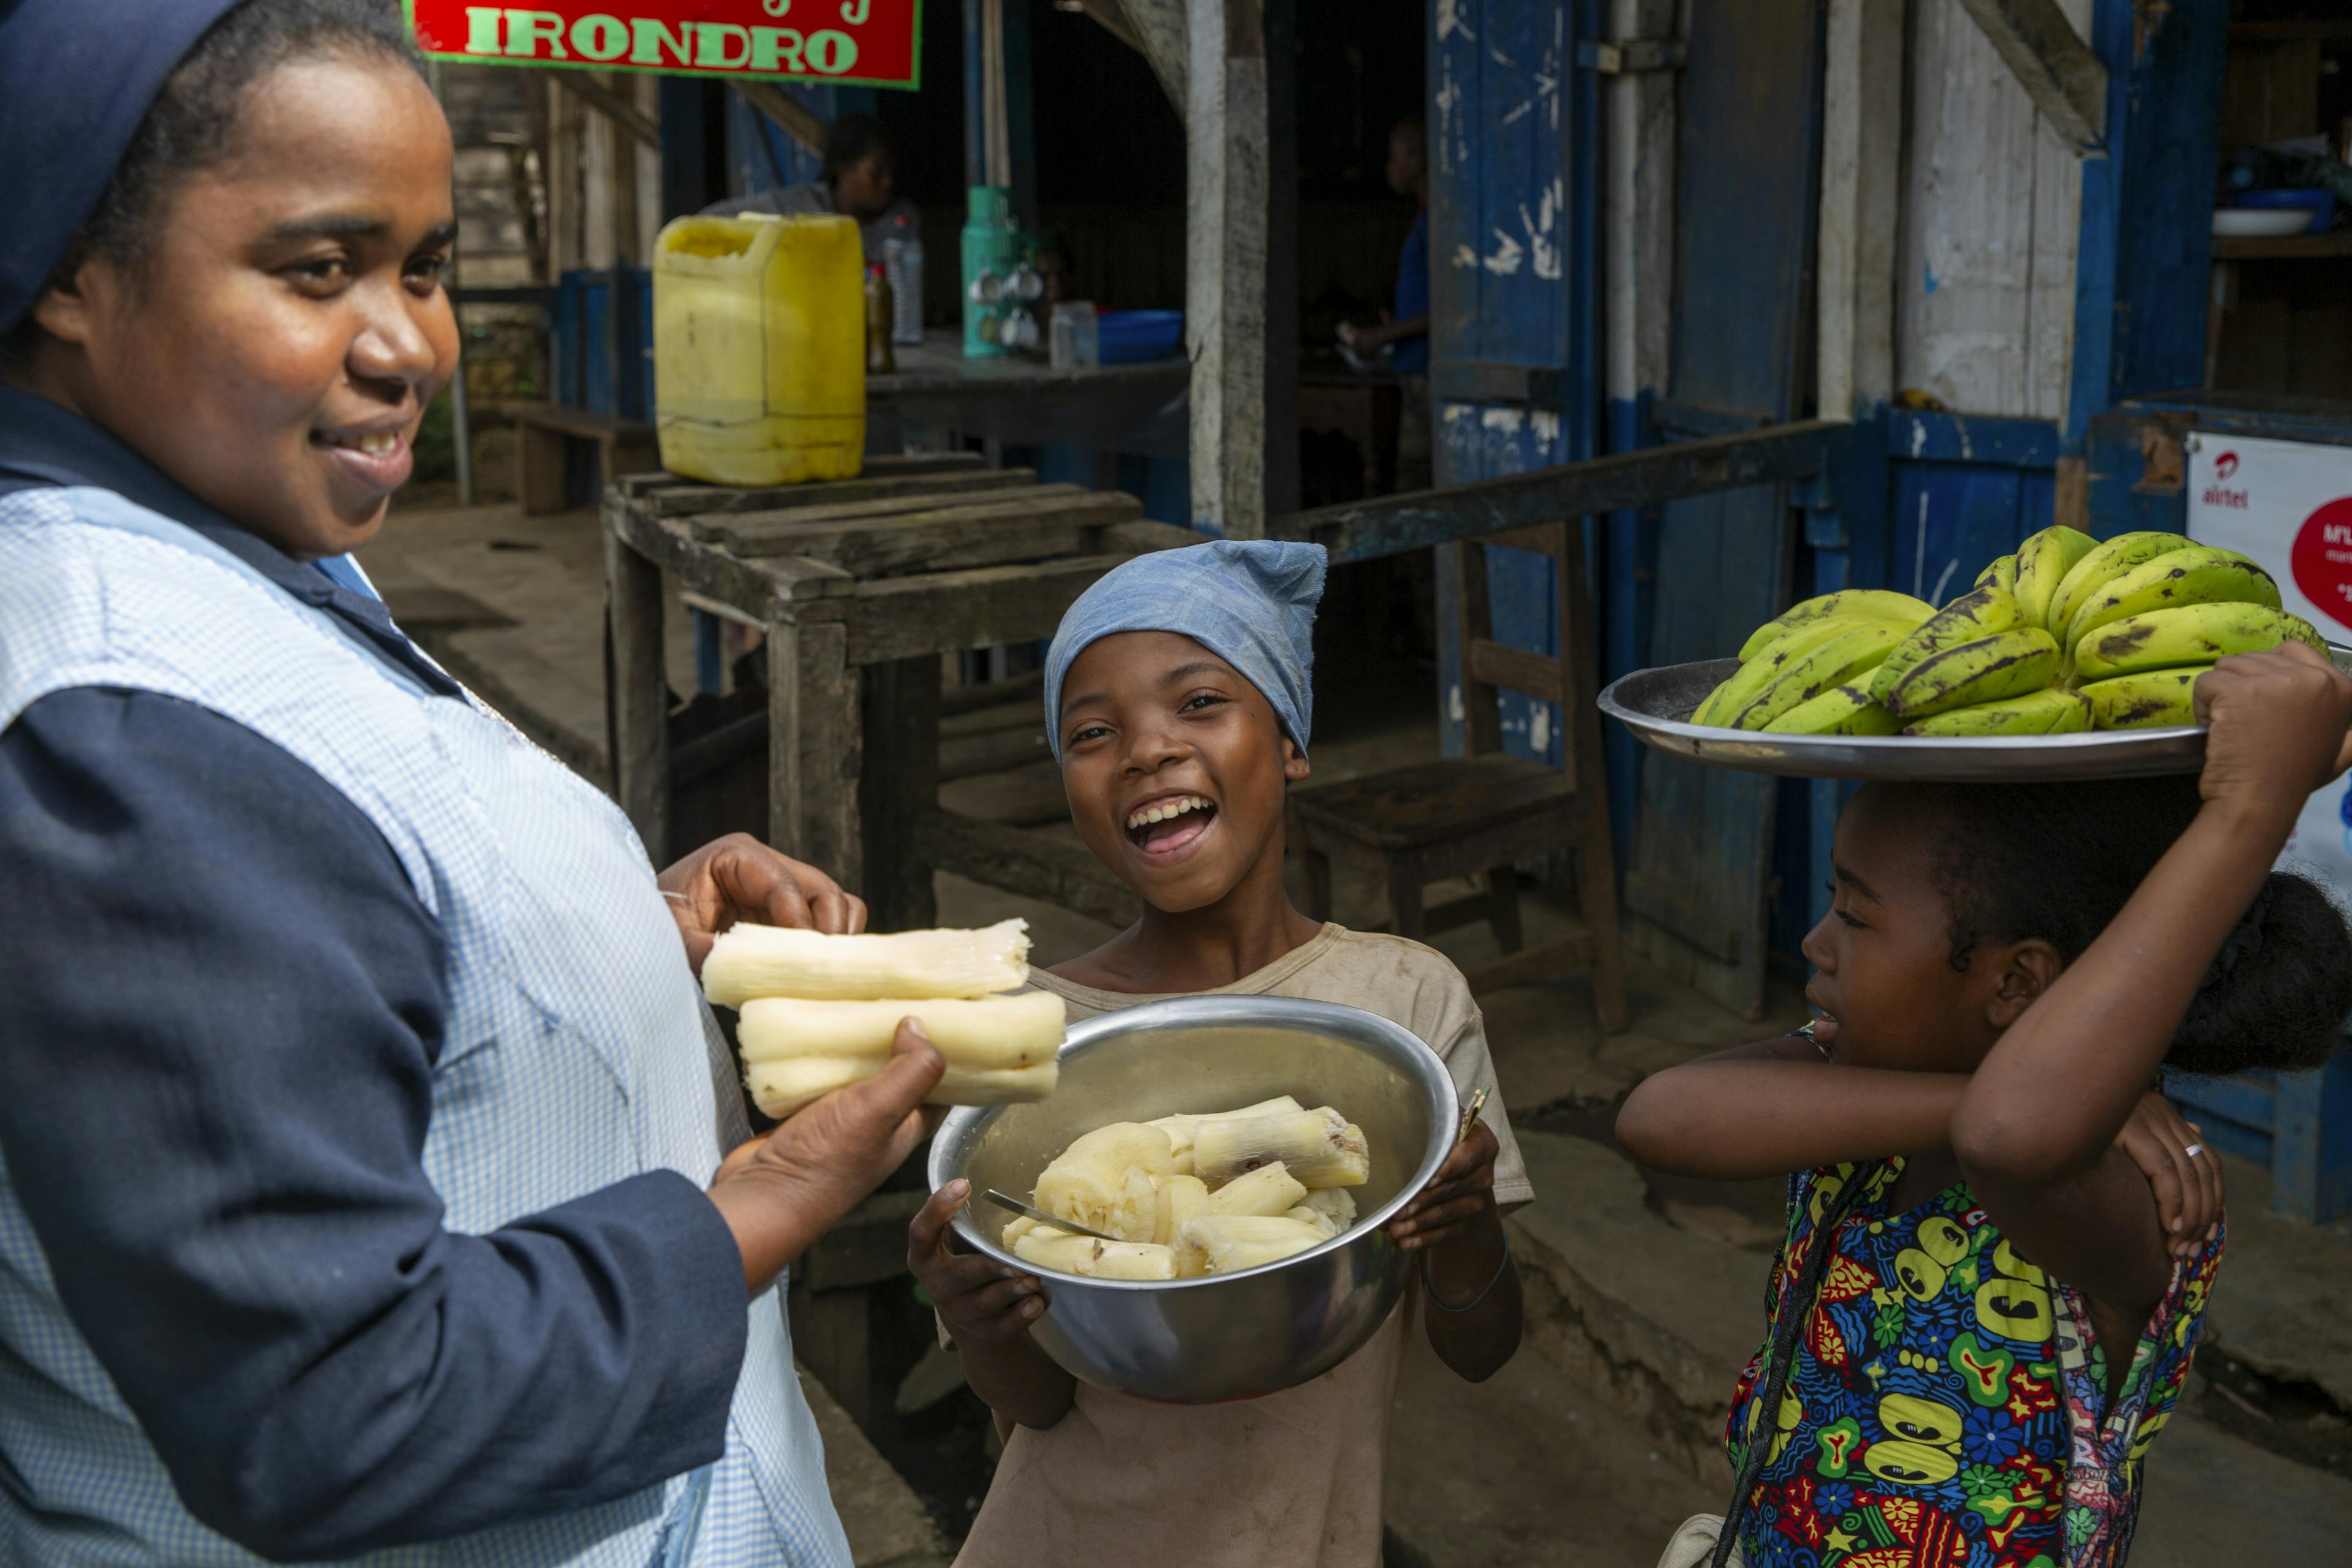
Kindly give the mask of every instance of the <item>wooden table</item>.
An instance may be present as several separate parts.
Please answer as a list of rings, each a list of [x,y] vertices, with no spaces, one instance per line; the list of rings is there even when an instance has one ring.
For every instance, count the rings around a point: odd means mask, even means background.
[[[877,930],[934,924],[931,872],[940,868],[1123,925],[1137,909],[1131,894],[1079,846],[941,811],[937,799],[942,654],[1048,637],[1075,597],[1111,568],[1141,553],[1200,542],[1192,531],[1143,520],[1139,501],[1122,494],[1039,483],[1028,469],[990,469],[966,453],[871,458],[856,479],[765,489],[717,488],[658,473],[623,478],[606,489],[603,510],[613,647],[612,748],[617,797],[657,862],[668,850],[668,690],[662,665],[663,572],[687,589],[758,620],[766,630],[771,841],[864,893]]]

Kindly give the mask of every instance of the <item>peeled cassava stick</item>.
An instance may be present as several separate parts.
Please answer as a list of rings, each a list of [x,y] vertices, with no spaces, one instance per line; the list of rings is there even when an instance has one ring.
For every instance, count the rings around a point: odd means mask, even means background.
[[[1029,943],[1025,921],[1014,918],[981,930],[937,930],[847,936],[740,922],[717,938],[702,967],[702,980],[707,997],[715,1005],[739,1007],[755,997],[784,997],[835,1001],[982,997],[1017,988],[1027,982]]]
[[[886,1063],[899,1022],[917,1018],[947,1063],[947,1073],[926,1099],[935,1105],[976,1105],[1045,1099],[1055,1088],[1066,1016],[1061,998],[1046,991],[975,1000],[813,1001],[782,997],[755,998],[743,1004],[738,1034],[749,1089],[764,1115],[785,1116],[820,1097],[874,1074]]]

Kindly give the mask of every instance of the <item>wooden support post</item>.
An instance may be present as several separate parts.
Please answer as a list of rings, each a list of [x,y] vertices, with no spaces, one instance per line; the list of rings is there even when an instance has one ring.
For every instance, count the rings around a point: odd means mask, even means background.
[[[1828,0],[1818,256],[1818,406],[1824,417],[1843,419],[1891,399],[1894,388],[1894,324],[1903,124],[1905,0]]]
[[[937,923],[931,864],[917,839],[919,822],[938,809],[941,672],[938,657],[925,655],[865,668],[864,679],[865,734],[868,748],[860,779],[866,848],[864,886],[853,889],[868,901],[870,927],[877,931],[925,929]]]
[[[1261,0],[1188,0],[1187,337],[1192,358],[1190,468],[1194,524],[1228,538],[1252,539],[1265,536],[1265,389],[1267,185],[1267,82]]]
[[[609,531],[604,537],[608,590],[608,623],[612,649],[611,754],[614,793],[656,868],[667,862],[669,803],[667,713],[671,702],[663,662],[663,575],[656,565]]]
[[[770,836],[776,847],[826,872],[854,891],[865,884],[859,790],[861,773],[860,671],[846,662],[846,629],[837,621],[801,625],[772,623],[765,640],[770,660],[769,701],[771,720]]]
[[[2106,132],[2107,71],[2054,0],[1959,0],[2054,132],[2080,156],[2103,153]]]

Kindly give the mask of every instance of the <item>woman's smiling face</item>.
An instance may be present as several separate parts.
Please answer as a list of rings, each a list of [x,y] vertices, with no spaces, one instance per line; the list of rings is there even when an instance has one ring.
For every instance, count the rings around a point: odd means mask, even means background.
[[[1156,909],[1172,913],[1201,909],[1222,900],[1273,853],[1276,878],[1286,784],[1307,777],[1307,761],[1286,736],[1264,695],[1228,664],[1190,637],[1165,632],[1129,632],[1101,638],[1079,653],[1064,678],[1060,730],[1063,774],[1075,826],[1089,849]]]
[[[456,370],[458,335],[442,279],[455,235],[449,132],[437,102],[414,70],[391,60],[332,57],[280,67],[254,86],[242,102],[227,158],[179,177],[167,191],[146,256],[133,271],[95,258],[37,305],[37,319],[53,339],[37,358],[31,384],[102,426],[203,500],[293,556],[341,555],[370,539],[413,466],[413,441],[426,405]]]

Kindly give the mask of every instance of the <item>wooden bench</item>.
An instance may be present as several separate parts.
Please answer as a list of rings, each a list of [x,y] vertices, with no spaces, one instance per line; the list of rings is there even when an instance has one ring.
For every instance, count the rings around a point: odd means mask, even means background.
[[[656,427],[646,423],[552,404],[508,404],[504,409],[516,429],[516,490],[520,510],[527,515],[551,513],[568,510],[568,474],[572,442],[593,443],[598,456],[598,493],[622,477],[659,468]]]

